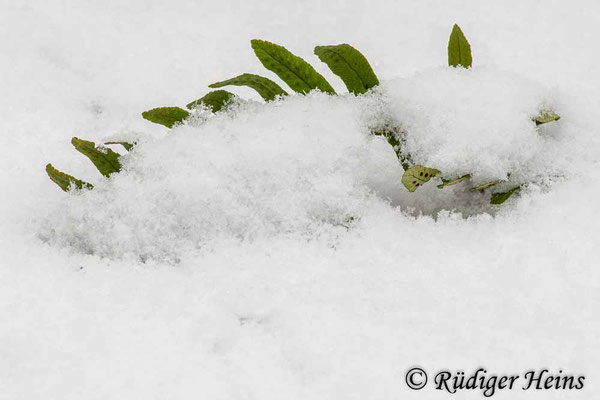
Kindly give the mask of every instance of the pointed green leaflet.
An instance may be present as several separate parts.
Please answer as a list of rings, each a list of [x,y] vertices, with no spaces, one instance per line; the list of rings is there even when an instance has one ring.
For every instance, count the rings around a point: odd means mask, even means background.
[[[357,50],[347,44],[341,44],[337,45],[319,46],[314,48],[314,53],[325,63],[326,63],[333,73],[340,77],[346,86],[349,92],[356,94],[364,93],[369,89],[380,84],[378,80],[366,58]]]
[[[467,68],[472,66],[472,62],[471,47],[459,26],[455,24],[450,36],[448,46],[448,65],[453,67],[462,66]]]
[[[465,175],[453,180],[447,180],[443,178],[442,179],[442,184],[437,185],[437,189],[441,189],[447,186],[451,186],[463,181],[471,178],[471,174],[467,174]]]
[[[263,66],[276,74],[293,90],[299,93],[307,93],[314,89],[318,89],[326,93],[335,94],[334,90],[328,82],[306,61],[290,52],[282,46],[266,41],[254,39],[251,43],[253,50]]]
[[[224,90],[216,90],[208,93],[203,97],[188,104],[185,106],[190,110],[198,106],[203,105],[210,108],[213,113],[220,111],[223,107],[229,103],[234,96],[234,94]]]
[[[50,163],[46,165],[46,171],[50,179],[60,187],[63,191],[67,192],[74,187],[78,189],[92,189],[93,185],[84,181],[78,179],[74,177],[56,169]]]
[[[515,193],[521,189],[521,186],[517,186],[505,192],[501,192],[493,193],[491,197],[490,203],[496,205],[502,204],[503,203],[507,200]]]
[[[278,84],[267,78],[253,74],[246,73],[224,81],[214,83],[208,86],[214,88],[218,88],[231,85],[238,86],[247,86],[253,89],[266,101],[270,101],[274,100],[276,96],[280,96],[289,95]]]
[[[417,188],[427,182],[433,177],[441,172],[437,169],[425,167],[420,165],[415,165],[415,166],[408,168],[404,173],[401,180],[403,184],[410,192],[414,192]]]
[[[479,190],[483,190],[496,185],[504,181],[500,180],[497,180],[499,181],[493,181],[482,184],[469,189],[471,192],[475,192]]]
[[[396,126],[391,126],[387,125],[385,126],[371,129],[371,134],[385,138],[390,146],[392,147],[402,165],[402,166],[405,171],[408,169],[411,162],[410,158],[402,154],[401,147],[401,143],[398,137],[400,129]]]
[[[119,172],[121,168],[121,165],[119,161],[120,155],[112,150],[101,146],[96,147],[94,142],[84,140],[74,137],[71,142],[75,149],[89,158],[99,171],[103,175],[107,177],[114,173]]]
[[[147,120],[155,123],[163,125],[171,129],[175,124],[183,122],[189,115],[187,111],[182,109],[178,107],[161,107],[143,112],[142,117]]]

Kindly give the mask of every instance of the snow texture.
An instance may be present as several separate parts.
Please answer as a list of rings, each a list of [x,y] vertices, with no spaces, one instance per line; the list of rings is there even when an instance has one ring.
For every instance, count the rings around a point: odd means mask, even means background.
[[[496,374],[544,368],[587,376],[582,391],[502,391],[494,399],[595,399],[599,393],[600,276],[597,260],[600,220],[597,216],[600,85],[597,70],[598,2],[510,1],[491,3],[459,1],[397,2],[187,2],[62,1],[3,2],[0,17],[0,73],[0,185],[0,399],[439,399],[450,396],[431,387],[412,392],[403,379],[409,367],[472,371],[481,366]],[[152,107],[183,105],[205,94],[207,85],[248,71],[277,79],[257,62],[248,43],[253,38],[273,40],[308,60],[341,93],[344,85],[310,52],[315,45],[350,43],[364,53],[383,84],[371,95],[331,97],[318,92],[265,104],[249,88],[230,88],[249,101],[237,101],[230,111],[208,118],[202,116],[172,130],[144,121],[139,113]],[[391,119],[406,131],[406,149],[422,164],[440,169],[448,179],[472,172],[474,180],[439,190],[437,178],[410,194],[399,181],[403,170],[387,142],[369,134],[370,127]],[[97,141],[139,138],[140,144],[124,157],[124,172],[105,180],[68,142],[72,136]],[[507,177],[532,183],[501,207],[490,206],[488,193],[469,193],[469,185]],[[446,45],[453,23],[460,24],[473,49],[473,69],[446,68]],[[64,194],[43,171],[47,162],[95,185],[94,191]],[[530,118],[543,106],[558,111],[562,120],[536,128]],[[479,390],[453,395],[481,399]]]
[[[389,157],[395,157],[393,150],[382,148],[370,137],[366,122],[357,117],[365,110],[376,109],[377,102],[370,98],[336,97],[315,93],[266,104],[248,103],[231,106],[229,113],[221,113],[197,126],[181,125],[159,140],[140,144],[124,158],[124,171],[107,180],[99,181],[93,191],[83,191],[75,195],[58,198],[50,208],[50,216],[43,224],[42,238],[68,245],[79,251],[109,257],[129,256],[145,260],[149,258],[178,262],[181,253],[187,249],[200,248],[218,239],[254,241],[257,237],[297,234],[307,240],[329,232],[335,236],[348,230],[364,212],[378,203],[367,187],[368,171],[389,167],[372,156],[374,147],[387,152]],[[402,173],[399,164],[390,162],[397,176]]]
[[[454,178],[470,173],[476,183],[507,179],[507,173],[518,176],[524,182],[532,181],[541,176],[563,174],[565,166],[564,157],[567,140],[559,141],[544,132],[538,132],[532,118],[540,113],[540,109],[552,109],[553,100],[543,86],[514,73],[503,72],[495,68],[476,66],[472,69],[439,67],[420,72],[408,78],[395,80],[383,85],[390,100],[390,111],[406,132],[406,144],[403,150],[410,154],[415,163],[434,167]]]

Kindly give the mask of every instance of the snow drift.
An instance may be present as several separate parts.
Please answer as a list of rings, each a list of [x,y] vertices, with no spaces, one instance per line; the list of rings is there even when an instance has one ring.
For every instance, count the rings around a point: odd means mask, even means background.
[[[69,245],[78,251],[103,256],[177,261],[182,252],[200,248],[216,240],[250,240],[277,235],[297,235],[309,239],[325,235],[340,235],[363,220],[365,211],[379,206],[400,207],[398,212],[427,213],[435,216],[439,210],[463,212],[467,215],[494,211],[487,203],[490,195],[470,194],[465,185],[440,191],[434,187],[438,179],[411,195],[399,184],[402,170],[390,146],[381,138],[371,135],[370,129],[391,121],[401,127],[406,136],[406,150],[417,163],[438,168],[451,177],[472,173],[475,183],[507,178],[507,172],[527,183],[560,175],[561,142],[539,132],[531,118],[550,102],[543,87],[521,77],[488,68],[468,70],[453,68],[429,70],[408,78],[392,80],[368,95],[331,96],[316,92],[306,96],[295,96],[264,104],[240,101],[211,118],[200,112],[196,119],[170,131],[160,140],[143,142],[124,158],[124,171],[96,184],[96,189],[67,196],[55,203],[49,217],[44,220],[41,237],[54,243]]]

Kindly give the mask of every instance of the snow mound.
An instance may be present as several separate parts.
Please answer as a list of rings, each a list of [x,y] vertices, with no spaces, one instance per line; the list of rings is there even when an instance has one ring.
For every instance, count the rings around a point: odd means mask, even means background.
[[[161,140],[141,144],[125,157],[124,171],[98,183],[93,190],[68,196],[57,204],[46,220],[43,237],[72,246],[81,251],[112,257],[137,256],[173,260],[185,249],[201,247],[214,240],[249,239],[262,236],[293,234],[313,236],[346,229],[370,202],[379,201],[370,192],[363,178],[365,166],[378,160],[368,158],[373,141],[360,115],[364,109],[372,109],[376,102],[370,96],[359,99],[348,96],[331,97],[318,92],[307,96],[294,96],[282,101],[265,104],[250,102],[238,104],[227,113],[221,113],[198,126],[186,125],[175,128]]]
[[[490,69],[465,70],[445,68],[427,71],[410,78],[388,82],[372,94],[361,96],[330,96],[316,92],[303,96],[293,96],[266,104],[239,101],[224,112],[208,118],[202,113],[185,125],[177,127],[160,140],[146,140],[124,157],[124,170],[110,179],[97,182],[93,191],[84,191],[57,200],[43,220],[41,235],[45,240],[72,247],[79,251],[108,257],[154,259],[176,262],[183,253],[226,240],[245,240],[285,235],[297,236],[304,240],[319,237],[334,240],[368,215],[367,210],[400,206],[407,213],[434,215],[443,209],[471,214],[491,211],[488,194],[470,193],[464,184],[440,190],[435,187],[439,177],[415,193],[408,193],[399,182],[403,171],[393,151],[383,138],[371,135],[370,129],[390,120],[397,121],[406,133],[406,147],[415,162],[440,169],[448,176],[474,173],[474,180],[503,179],[508,172],[529,181],[550,171],[550,158],[557,150],[556,143],[540,134],[531,120],[545,100],[543,88],[526,80]]]
[[[441,67],[420,72],[409,78],[395,80],[384,83],[383,88],[392,114],[407,133],[403,151],[411,156],[415,163],[440,169],[446,177],[458,177],[470,173],[475,184],[507,178],[507,173],[519,182],[529,182],[556,172],[561,148],[560,143],[547,135],[542,135],[532,120],[542,109],[553,108],[551,93],[541,85],[517,74],[501,71],[491,67],[478,67],[470,69]]]

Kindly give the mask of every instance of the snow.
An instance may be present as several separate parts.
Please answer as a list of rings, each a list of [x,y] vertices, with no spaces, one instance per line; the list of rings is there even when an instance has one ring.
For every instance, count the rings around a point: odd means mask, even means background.
[[[504,72],[495,68],[476,66],[471,69],[439,67],[418,73],[414,76],[389,82],[382,87],[389,99],[390,112],[407,133],[404,149],[410,155],[415,163],[438,168],[448,177],[457,178],[469,173],[477,183],[506,179],[508,173],[520,176],[524,182],[530,182],[540,176],[564,173],[557,166],[565,167],[563,162],[565,150],[568,146],[564,135],[559,142],[544,132],[538,132],[531,118],[538,115],[541,109],[552,109],[552,99],[543,86],[516,74]]]
[[[370,157],[372,147],[380,143],[369,136],[367,123],[358,116],[375,101],[371,98],[357,99],[353,96],[333,97],[318,92],[307,96],[298,96],[264,105],[253,102],[232,107],[228,113],[221,113],[203,123],[178,126],[161,139],[138,144],[124,159],[124,171],[109,180],[100,180],[93,191],[82,191],[76,195],[58,198],[49,208],[49,216],[42,224],[42,239],[71,246],[80,252],[119,258],[127,255],[144,260],[150,258],[177,262],[187,249],[200,248],[215,240],[253,240],[259,237],[296,234],[307,239],[330,232],[334,236],[343,233],[367,210],[382,202],[369,193],[365,169],[374,170],[386,168]],[[388,162],[399,175],[402,168],[396,163]],[[396,156],[391,149],[384,149],[392,159]]]
[[[1,56],[0,180],[0,399],[200,398],[231,399],[443,398],[450,395],[427,388],[412,392],[403,377],[409,367],[473,371],[481,365],[497,374],[545,368],[587,376],[583,391],[514,391],[495,394],[499,398],[596,398],[598,392],[600,283],[596,257],[600,225],[597,215],[600,85],[596,70],[597,2],[513,1],[489,4],[459,1],[429,2],[218,2],[64,2],[4,2],[0,16]],[[251,38],[274,40],[311,62],[341,93],[344,87],[310,51],[314,45],[348,42],[366,54],[382,83],[379,93],[363,98],[315,94],[263,105],[251,90],[230,89],[251,101],[238,103],[231,112],[169,131],[141,119],[140,112],[158,106],[183,105],[205,94],[208,84],[246,72],[267,75],[249,49]],[[453,175],[474,172],[477,182],[510,174],[537,181],[501,207],[490,207],[487,194],[468,193],[465,183],[439,190],[432,181],[411,195],[400,184],[401,167],[385,141],[368,135],[368,125],[388,111],[413,133],[409,143],[426,164]],[[125,158],[125,171],[106,181],[68,142],[74,136],[96,141],[119,137],[140,138],[141,144]],[[445,69],[447,39],[453,23],[459,23],[473,47],[473,70]],[[93,191],[66,196],[43,173],[46,162],[97,185]],[[528,118],[541,106],[553,106],[562,120],[536,130]],[[480,391],[457,394],[463,398],[480,398]],[[461,88],[461,101],[449,101]]]

